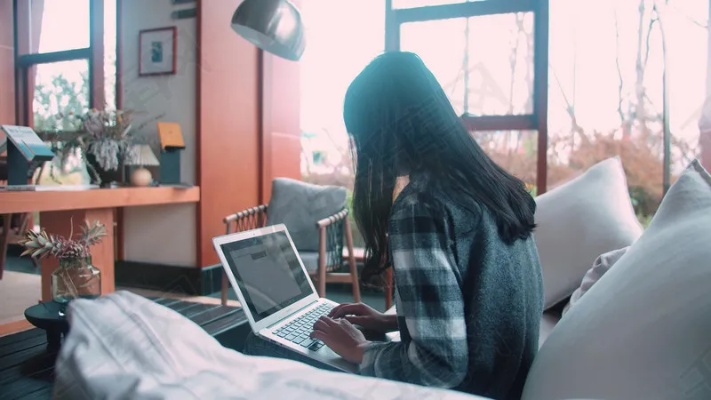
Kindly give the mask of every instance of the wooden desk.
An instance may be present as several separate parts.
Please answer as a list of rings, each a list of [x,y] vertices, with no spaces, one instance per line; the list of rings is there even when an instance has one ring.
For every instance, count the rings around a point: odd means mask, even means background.
[[[200,199],[200,189],[196,187],[186,189],[169,187],[156,187],[136,188],[128,187],[126,188],[112,188],[75,191],[32,191],[14,192],[0,191],[0,214],[22,213],[40,211],[40,225],[49,233],[66,236],[70,235],[71,225],[70,221],[73,221],[75,234],[79,232],[81,223],[85,220],[93,221],[98,220],[106,226],[107,234],[101,243],[91,248],[92,262],[102,273],[102,293],[109,293],[115,291],[114,272],[114,212],[116,208],[185,203],[197,203]],[[57,259],[48,258],[41,261],[42,289],[42,301],[51,300],[51,275],[58,265]]]

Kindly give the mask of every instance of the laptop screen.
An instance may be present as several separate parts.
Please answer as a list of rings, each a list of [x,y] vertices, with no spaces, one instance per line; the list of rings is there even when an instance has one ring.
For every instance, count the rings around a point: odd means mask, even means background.
[[[279,231],[220,245],[234,275],[245,300],[256,322],[310,295],[313,291],[285,232]]]

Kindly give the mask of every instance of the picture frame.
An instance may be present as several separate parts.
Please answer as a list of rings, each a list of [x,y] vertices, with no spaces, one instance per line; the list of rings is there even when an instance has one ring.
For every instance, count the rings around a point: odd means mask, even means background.
[[[139,76],[174,75],[176,71],[177,31],[176,26],[141,30],[139,33]]]

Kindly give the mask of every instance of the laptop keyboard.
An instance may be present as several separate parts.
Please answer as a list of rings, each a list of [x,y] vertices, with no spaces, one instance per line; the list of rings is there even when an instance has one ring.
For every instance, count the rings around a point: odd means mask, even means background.
[[[313,325],[320,317],[329,313],[333,307],[332,305],[323,303],[308,312],[293,320],[273,332],[277,336],[306,348],[313,350],[317,350],[324,346],[324,343],[319,340],[314,340],[309,337],[313,329]]]

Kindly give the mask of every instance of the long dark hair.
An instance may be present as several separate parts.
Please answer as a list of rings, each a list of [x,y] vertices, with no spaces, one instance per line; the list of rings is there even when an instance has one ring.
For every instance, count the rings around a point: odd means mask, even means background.
[[[431,72],[417,55],[407,52],[387,52],[377,57],[356,77],[347,90],[344,107],[344,122],[351,138],[356,172],[353,201],[354,218],[365,240],[367,258],[362,279],[367,280],[389,266],[386,237],[394,187],[398,176],[423,172],[429,175],[433,182],[458,188],[455,201],[472,210],[482,207],[488,208],[494,215],[500,236],[505,243],[528,238],[534,229],[535,202],[522,181],[508,173],[491,160],[475,141],[456,114],[444,91]]]

